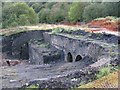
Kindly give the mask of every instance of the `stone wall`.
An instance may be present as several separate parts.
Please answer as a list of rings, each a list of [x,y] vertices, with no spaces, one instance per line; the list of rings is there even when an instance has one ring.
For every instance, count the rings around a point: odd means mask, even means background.
[[[102,47],[99,45],[95,43],[90,42],[80,39],[76,39],[67,37],[60,35],[53,35],[45,33],[44,36],[46,39],[47,41],[48,36],[50,40],[49,41],[51,44],[52,45],[56,47],[58,49],[63,50],[63,51],[65,55],[65,61],[67,61],[68,54],[69,52],[72,56],[73,60],[74,63],[75,61],[77,56],[79,55],[83,58],[87,56],[92,57],[92,60],[96,61],[99,57],[101,57],[103,51],[103,47]]]
[[[48,47],[50,48],[44,47],[40,47],[36,44],[31,43],[30,45],[29,43],[29,59],[31,64],[44,64],[53,63],[63,60],[62,55],[63,52],[57,49],[52,46]]]
[[[40,39],[44,39],[43,36],[43,32],[48,32],[51,30],[33,30],[35,31],[31,31],[23,32],[19,33],[8,36],[3,36],[2,39],[2,52],[6,54],[8,59],[8,56],[10,56],[10,58],[19,58],[17,59],[23,58],[21,59],[26,58],[27,60],[28,56],[28,50],[29,52],[28,46],[28,42],[33,39],[37,40]]]
[[[59,50],[61,50],[62,58],[64,58],[65,61],[72,60],[74,62],[79,59],[84,60],[85,56],[86,57],[92,58],[93,62],[94,62],[102,58],[108,57],[111,58],[110,53],[111,46],[110,49],[108,46],[104,47],[104,42],[103,41],[103,46],[99,43],[88,41],[87,40],[83,38],[79,38],[69,37],[64,35],[54,34],[50,34],[49,31],[51,30],[35,30],[33,31],[24,32],[13,35],[7,37],[3,37],[2,42],[2,47],[3,52],[7,53],[7,55],[12,55],[12,57],[19,58],[19,59],[22,58],[22,59],[27,57],[27,60],[30,56],[31,58],[31,53],[29,56],[29,52],[31,52],[31,49],[28,48],[32,47],[28,45],[28,42],[31,40],[44,40],[45,42],[49,42],[53,47]],[[113,54],[118,50],[113,47],[112,48]],[[38,55],[36,54],[36,58],[40,58],[43,59]],[[35,53],[36,53],[35,50],[32,51]]]

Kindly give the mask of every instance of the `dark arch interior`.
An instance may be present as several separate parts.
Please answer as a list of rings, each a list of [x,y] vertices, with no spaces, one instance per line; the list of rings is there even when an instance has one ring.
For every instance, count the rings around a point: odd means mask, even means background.
[[[20,54],[19,52],[20,56],[20,59],[24,59],[22,60],[26,59],[24,60],[29,59],[29,50],[28,43],[26,43],[24,44],[20,47],[20,52],[19,50]]]
[[[78,54],[75,60],[75,61],[79,61],[83,58],[79,55]]]
[[[69,52],[67,55],[67,61],[69,62],[73,62],[73,58],[71,53]]]
[[[118,44],[120,44],[120,40],[118,40]]]

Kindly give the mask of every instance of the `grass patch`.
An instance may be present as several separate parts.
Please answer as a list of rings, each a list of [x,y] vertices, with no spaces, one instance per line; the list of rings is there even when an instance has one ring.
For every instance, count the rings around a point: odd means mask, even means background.
[[[105,67],[101,69],[100,70],[96,75],[97,80],[98,79],[109,74],[111,70],[111,68],[109,67]]]
[[[58,27],[56,28],[54,28],[51,33],[52,34],[60,33],[64,31],[66,29]]]
[[[51,44],[47,43],[41,43],[40,42],[39,47],[48,48],[49,48],[49,45]]]
[[[96,80],[92,82],[88,82],[90,83],[77,87],[80,88],[111,88],[109,87],[114,88],[118,88],[118,75],[119,71],[116,72],[115,72],[108,74],[108,75]],[[75,90],[77,90],[76,88]]]
[[[27,87],[23,90],[39,90],[39,86],[35,85],[32,85]]]
[[[44,40],[39,40],[31,39],[29,42],[29,44],[34,44],[38,46],[39,47],[45,48],[49,48],[50,46],[51,45],[47,42],[42,41]]]

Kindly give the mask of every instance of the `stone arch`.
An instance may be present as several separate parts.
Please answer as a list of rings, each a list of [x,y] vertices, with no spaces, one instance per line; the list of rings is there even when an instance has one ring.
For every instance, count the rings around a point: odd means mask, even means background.
[[[73,57],[71,53],[69,52],[68,51],[67,58],[68,63],[69,62],[73,62]]]
[[[75,61],[79,61],[83,58],[82,57],[81,55],[77,55]]]

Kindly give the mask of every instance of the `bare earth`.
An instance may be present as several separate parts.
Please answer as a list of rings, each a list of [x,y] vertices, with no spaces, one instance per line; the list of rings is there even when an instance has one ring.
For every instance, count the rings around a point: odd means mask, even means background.
[[[65,74],[75,71],[73,70],[77,70],[83,68],[85,64],[82,62],[75,62],[74,64],[72,63],[67,63],[62,62],[55,64],[39,65],[27,65],[23,63],[19,64],[15,66],[5,66],[1,67],[2,69],[2,76],[1,74],[2,80],[2,87],[5,88],[20,87],[23,85],[24,85],[30,81],[35,80],[43,80],[55,77],[60,77],[58,76],[67,75]]]

